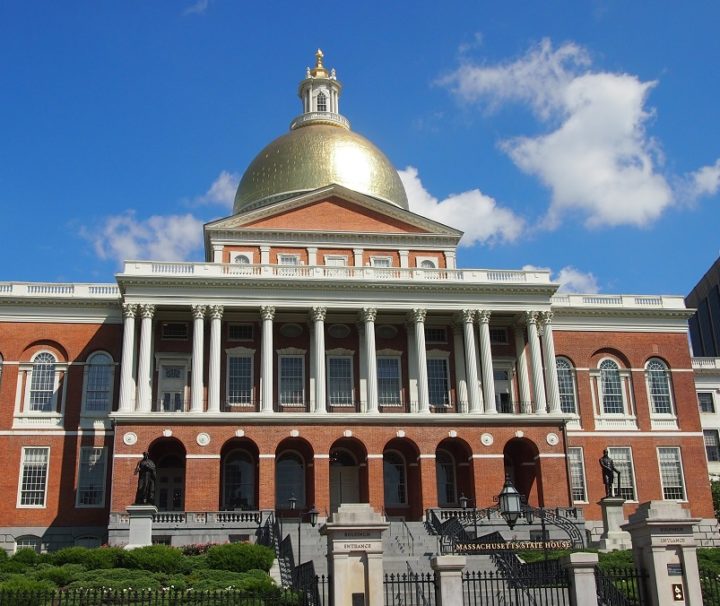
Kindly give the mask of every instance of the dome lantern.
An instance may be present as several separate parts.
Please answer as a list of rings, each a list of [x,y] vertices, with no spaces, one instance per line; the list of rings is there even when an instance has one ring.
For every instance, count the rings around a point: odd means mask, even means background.
[[[318,49],[315,55],[316,60],[314,68],[306,68],[306,78],[299,83],[298,95],[302,103],[303,113],[294,119],[290,128],[295,129],[311,124],[324,123],[343,127],[350,129],[350,122],[339,113],[339,98],[342,88],[341,83],[337,80],[335,70],[328,71],[323,63],[324,55],[321,49]]]

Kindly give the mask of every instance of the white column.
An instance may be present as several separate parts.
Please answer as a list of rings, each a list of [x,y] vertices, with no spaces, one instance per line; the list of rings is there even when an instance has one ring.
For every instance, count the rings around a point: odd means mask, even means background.
[[[543,377],[542,359],[539,338],[537,330],[537,323],[538,313],[533,311],[528,311],[526,314],[527,327],[533,380],[533,387],[535,399],[535,414],[546,414],[546,402]]]
[[[216,263],[220,263],[222,262],[223,252],[223,247],[222,245],[214,244],[213,247],[213,262]]]
[[[204,360],[204,319],[206,307],[202,305],[192,305],[193,325],[192,375],[191,386],[191,395],[190,412],[195,413],[199,413],[203,412],[203,382]]]
[[[467,413],[469,409],[468,402],[468,390],[466,374],[466,361],[464,349],[464,344],[463,327],[457,323],[453,327],[453,340],[456,378],[457,402],[457,411],[461,413]]]
[[[354,262],[354,266],[357,267],[363,267],[363,249],[359,248],[355,248],[354,250],[353,248]]]
[[[221,330],[223,311],[223,306],[217,305],[209,306],[209,313],[211,318],[210,335],[209,369],[208,380],[208,413],[218,413],[220,410],[220,386],[221,374],[220,370],[221,358]]]
[[[516,357],[517,376],[520,404],[520,412],[527,414],[532,412],[527,363],[527,358],[523,331],[524,327],[519,323],[514,326]]]
[[[443,254],[445,254],[446,268],[449,269],[456,269],[456,255],[455,251],[447,251]]]
[[[542,341],[545,364],[545,376],[547,395],[548,412],[552,414],[560,414],[561,412],[558,381],[556,365],[556,359],[552,326],[551,323],[554,312],[549,311],[541,313],[541,320],[543,324],[543,334]]]
[[[426,309],[412,309],[411,316],[414,321],[418,385],[418,412],[423,413],[429,413],[429,393],[427,367],[427,359],[425,337],[425,329],[424,324],[426,316]]]
[[[367,413],[378,413],[377,368],[376,348],[375,339],[375,323],[377,312],[376,308],[363,308],[361,312],[361,318],[364,323],[365,331],[365,351],[367,371]]]
[[[409,266],[409,250],[399,250],[400,262],[400,267],[403,268],[408,268]]]
[[[275,308],[271,306],[261,306],[262,328],[261,392],[261,412],[269,413],[273,412],[273,321],[275,313]]]
[[[465,359],[467,371],[469,400],[469,412],[474,413],[482,412],[481,403],[479,395],[479,386],[477,368],[477,354],[475,346],[474,326],[475,310],[466,309],[462,311],[462,316],[465,346]]]
[[[122,307],[124,319],[123,345],[121,362],[120,377],[120,387],[119,412],[132,412],[134,408],[135,389],[133,364],[135,359],[135,316],[138,305],[123,303]]]
[[[268,265],[270,262],[270,246],[260,246],[260,263],[263,265]]]
[[[366,349],[365,326],[362,322],[358,322],[357,327],[359,339],[359,349],[361,353],[359,357],[359,370],[360,408],[360,412],[367,412],[368,393],[367,388],[367,357],[365,354]]]
[[[151,349],[152,337],[153,318],[155,310],[155,306],[151,304],[144,304],[140,306],[141,320],[141,328],[140,347],[138,365],[138,384],[136,409],[140,412],[150,412],[152,408],[151,400],[152,392],[151,378],[152,360],[152,353]]]
[[[478,316],[480,343],[480,350],[482,363],[483,393],[486,413],[497,413],[497,408],[496,404],[491,344],[489,329],[489,323],[491,312],[487,310],[478,311]]]
[[[313,307],[311,311],[311,315],[314,325],[314,350],[313,355],[315,362],[315,412],[319,413],[323,413],[327,412],[326,403],[325,354],[325,345],[324,322],[326,315],[326,308],[322,307]]]
[[[317,247],[309,247],[307,248],[308,256],[308,265],[310,266],[314,266],[318,265],[317,254],[318,250]]]
[[[410,413],[418,411],[418,390],[417,359],[417,348],[415,340],[415,332],[414,323],[407,322],[405,326],[407,339],[408,371],[408,391],[409,405],[408,409]]]

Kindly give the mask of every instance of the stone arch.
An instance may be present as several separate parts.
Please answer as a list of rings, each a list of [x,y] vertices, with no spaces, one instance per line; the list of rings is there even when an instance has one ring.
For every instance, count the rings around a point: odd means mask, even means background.
[[[353,437],[342,437],[333,442],[329,450],[329,488],[331,511],[336,511],[340,503],[369,503],[368,469],[367,460],[367,450],[363,442]]]
[[[275,452],[275,508],[279,515],[284,517],[295,515],[290,513],[290,504],[289,500],[292,495],[296,498],[296,506],[298,510],[303,511],[309,510],[315,502],[314,477],[314,450],[311,444],[303,438],[297,437],[292,437],[282,440],[278,445]]]
[[[459,507],[459,499],[462,494],[474,500],[476,498],[474,482],[472,451],[470,446],[464,439],[456,438],[446,438],[439,443],[436,448],[436,474],[438,503],[439,507]]]
[[[422,487],[419,460],[420,452],[416,442],[404,437],[397,437],[388,441],[383,448],[383,468],[384,506],[388,516],[402,518],[409,521],[418,521],[423,519],[422,494]],[[404,466],[403,470],[405,483],[404,492],[399,488],[393,480],[397,478],[399,470],[391,469],[398,457]],[[401,496],[405,496],[405,503],[402,502]]]
[[[246,437],[235,437],[228,440],[223,444],[220,454],[220,471],[219,502],[221,510],[257,510],[259,501],[259,449],[254,441]]]
[[[515,487],[525,498],[530,505],[543,506],[542,477],[540,466],[539,450],[534,442],[526,438],[513,438],[506,443],[503,450],[505,475],[509,475]]]
[[[153,441],[148,448],[149,457],[156,465],[155,505],[162,511],[184,511],[186,488],[185,484],[186,468],[186,449],[181,441],[173,437],[160,437]]]

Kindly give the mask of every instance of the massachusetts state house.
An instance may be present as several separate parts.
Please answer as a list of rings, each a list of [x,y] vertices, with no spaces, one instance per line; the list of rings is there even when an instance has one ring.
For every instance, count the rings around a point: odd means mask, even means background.
[[[619,494],[626,499],[625,516],[646,500],[676,500],[714,529],[706,460],[688,344],[688,312],[681,296],[559,294],[547,271],[457,268],[456,251],[462,232],[412,212],[397,172],[380,149],[354,131],[339,110],[341,84],[320,55],[297,88],[302,110],[287,132],[267,145],[247,168],[238,187],[232,215],[204,226],[205,260],[197,262],[127,261],[113,284],[0,282],[0,430],[4,471],[0,477],[0,537],[5,550],[128,542],[126,508],[135,499],[135,468],[145,450],[158,467],[155,500],[170,543],[231,539],[234,525],[264,511],[284,510],[292,496],[301,512],[315,506],[324,518],[342,503],[366,502],[391,519],[422,520],[427,509],[457,508],[463,496],[477,508],[490,507],[507,474],[532,506],[580,509],[590,536],[597,538],[602,522],[598,502],[605,494],[598,463],[605,447],[621,473]]]

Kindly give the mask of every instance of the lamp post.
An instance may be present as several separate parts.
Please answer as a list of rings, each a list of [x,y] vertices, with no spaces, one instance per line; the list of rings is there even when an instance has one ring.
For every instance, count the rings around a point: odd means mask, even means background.
[[[476,503],[473,499],[473,504],[472,511],[473,515],[474,533],[474,537],[476,541],[478,537],[477,522],[477,510]],[[463,494],[462,492],[459,500],[461,507],[466,512],[470,499]]]
[[[298,512],[298,524],[297,528],[298,544],[298,566],[302,563],[301,558],[301,525],[302,519],[307,515],[313,528],[316,526],[318,519],[319,513],[314,504],[310,510],[304,513],[302,512]],[[296,511],[297,499],[293,493],[288,500],[289,502],[291,511]]]
[[[511,530],[513,529],[516,523],[523,513],[522,508],[522,497],[514,486],[512,482],[509,474],[506,474],[504,485],[498,497],[499,510],[501,515]]]

